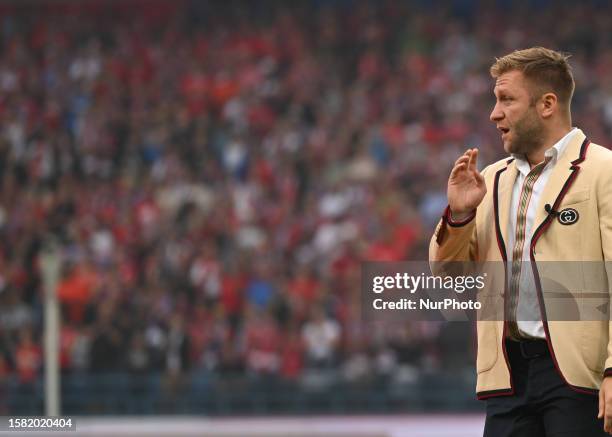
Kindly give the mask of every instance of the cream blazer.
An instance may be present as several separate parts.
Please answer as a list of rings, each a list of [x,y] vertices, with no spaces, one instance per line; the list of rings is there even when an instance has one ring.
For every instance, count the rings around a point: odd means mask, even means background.
[[[548,261],[572,262],[577,266],[584,262],[604,266],[603,261],[612,261],[612,151],[591,143],[579,129],[558,160],[543,191],[537,210],[533,236],[524,244],[530,244],[530,254],[546,339],[556,368],[564,381],[573,389],[584,393],[597,394],[603,376],[612,375],[612,346],[610,342],[609,293],[612,276],[610,266],[567,278],[556,277],[557,281],[572,281],[571,293],[577,293],[579,305],[597,307],[604,315],[601,320],[547,320],[547,303],[551,307],[554,293],[547,294],[542,288],[544,267]],[[508,220],[513,185],[518,171],[513,158],[505,158],[482,170],[488,192],[473,217],[461,223],[450,223],[448,208],[437,226],[430,243],[429,258],[434,274],[440,274],[443,261],[507,261],[506,248]],[[498,319],[477,321],[477,395],[479,399],[514,394],[514,388],[505,347],[506,323],[503,315]],[[506,268],[506,276],[487,288],[485,292],[495,296],[503,302],[507,295],[505,287],[508,272]],[[569,209],[574,211],[562,220],[556,212]],[[580,299],[580,293],[589,293],[598,290],[605,291],[589,295],[591,299]]]

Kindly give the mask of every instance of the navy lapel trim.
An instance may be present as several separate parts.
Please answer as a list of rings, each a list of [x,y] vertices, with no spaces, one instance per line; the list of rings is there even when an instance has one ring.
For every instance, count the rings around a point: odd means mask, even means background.
[[[499,180],[502,173],[507,170],[508,166],[515,158],[511,158],[506,161],[506,166],[497,171],[495,177],[494,181],[493,194],[494,211],[495,219],[495,227],[496,237],[501,256],[504,261],[507,261],[507,256],[505,244],[500,224],[499,209]]]
[[[510,389],[483,393],[479,396],[479,399],[485,399],[489,397],[504,395],[513,395],[515,392],[514,384],[505,341],[507,329],[506,299],[508,295],[507,284],[507,279],[508,275],[507,268],[507,256],[505,244],[500,224],[499,209],[499,180],[502,173],[507,170],[508,166],[515,158],[511,158],[506,161],[506,166],[496,172],[493,190],[493,198],[495,221],[495,232],[499,250],[503,260],[504,270],[504,320],[501,343],[505,362],[509,374],[510,382]]]

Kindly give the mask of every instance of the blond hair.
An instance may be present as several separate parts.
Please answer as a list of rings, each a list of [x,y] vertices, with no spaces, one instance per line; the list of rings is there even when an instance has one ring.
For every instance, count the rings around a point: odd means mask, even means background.
[[[568,60],[570,55],[562,53],[542,47],[534,47],[522,50],[517,50],[500,58],[496,58],[496,62],[490,67],[490,73],[493,78],[497,78],[506,72],[520,70],[533,86],[532,99],[536,99],[546,93],[551,92],[557,96],[558,101],[569,109],[575,86],[572,70]]]

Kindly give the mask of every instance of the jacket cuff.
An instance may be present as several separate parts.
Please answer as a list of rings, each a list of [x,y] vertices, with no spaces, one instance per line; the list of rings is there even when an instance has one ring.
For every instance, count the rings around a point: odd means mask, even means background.
[[[609,367],[604,370],[603,375],[605,377],[612,376],[612,367]]]
[[[472,212],[469,217],[463,220],[459,221],[453,220],[451,214],[450,210],[450,206],[447,206],[443,213],[442,218],[436,237],[436,244],[441,245],[446,234],[447,230],[447,226],[456,227],[461,227],[466,225],[472,221],[476,215],[476,211]]]
[[[466,218],[460,221],[453,220],[450,209],[450,206],[447,206],[444,213],[444,216],[448,224],[453,227],[459,227],[464,226],[474,219],[475,215],[476,217],[476,212],[474,211]]]

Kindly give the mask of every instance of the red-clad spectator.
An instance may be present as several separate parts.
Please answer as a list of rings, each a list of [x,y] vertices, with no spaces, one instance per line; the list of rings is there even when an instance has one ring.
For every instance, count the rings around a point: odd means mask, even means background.
[[[405,259],[405,254],[402,246],[398,245],[397,242],[389,238],[376,241],[369,245],[364,254],[364,259],[368,261],[377,262],[398,262]]]
[[[69,370],[73,368],[73,364],[72,360],[73,354],[73,349],[79,337],[79,333],[71,323],[63,323],[61,327],[59,343],[60,366],[62,370]]]
[[[85,310],[92,297],[98,281],[95,273],[88,264],[84,263],[68,267],[63,277],[58,284],[57,289],[57,296],[61,303],[65,305],[67,309],[66,314],[69,320],[73,322],[81,322],[84,320]]]
[[[280,375],[284,378],[290,380],[294,380],[299,377],[304,366],[304,360],[303,356],[304,352],[304,347],[298,330],[290,330],[283,341],[283,345],[281,351],[281,356]]]
[[[210,89],[212,102],[218,108],[222,108],[225,103],[235,95],[236,95],[239,90],[239,85],[236,79],[227,71],[222,71],[213,78]]]
[[[0,354],[0,388],[5,386],[2,384],[4,383],[6,378],[11,372],[10,366],[9,365],[4,354]],[[1,395],[0,398],[1,400]]]
[[[194,309],[192,318],[189,320],[186,331],[190,339],[190,347],[189,354],[195,367],[203,367],[211,369],[216,369],[220,364],[222,349],[222,345],[230,343],[234,334],[231,330],[230,323],[226,320],[223,312],[218,309],[211,310],[204,304],[197,304]]]
[[[189,325],[187,329],[191,339],[191,349],[190,353],[192,361],[196,366],[204,365],[204,352],[211,341],[213,337],[213,327],[211,321],[212,317],[209,313],[209,311],[205,305],[201,304],[194,307]]]
[[[308,305],[310,305],[320,297],[321,291],[321,283],[314,275],[310,268],[304,267],[300,267],[297,271],[296,275],[290,280],[286,286],[289,294],[303,301]]]
[[[32,329],[28,327],[21,330],[19,336],[19,341],[15,350],[15,368],[18,379],[21,383],[29,385],[35,382],[41,369],[42,363],[42,358],[41,347],[34,341]]]
[[[11,370],[4,354],[0,352],[0,415],[8,415],[8,407],[6,401],[6,389],[7,385],[6,383],[8,378],[11,373]]]
[[[239,316],[244,304],[244,291],[246,284],[246,278],[238,271],[223,272],[221,283],[221,297],[220,301],[225,313],[228,317],[233,319]]]
[[[278,372],[281,363],[280,350],[282,336],[279,328],[273,319],[267,314],[259,310],[252,310],[249,317],[246,322],[244,335],[245,339],[245,361],[247,370],[256,373],[268,374]]]

